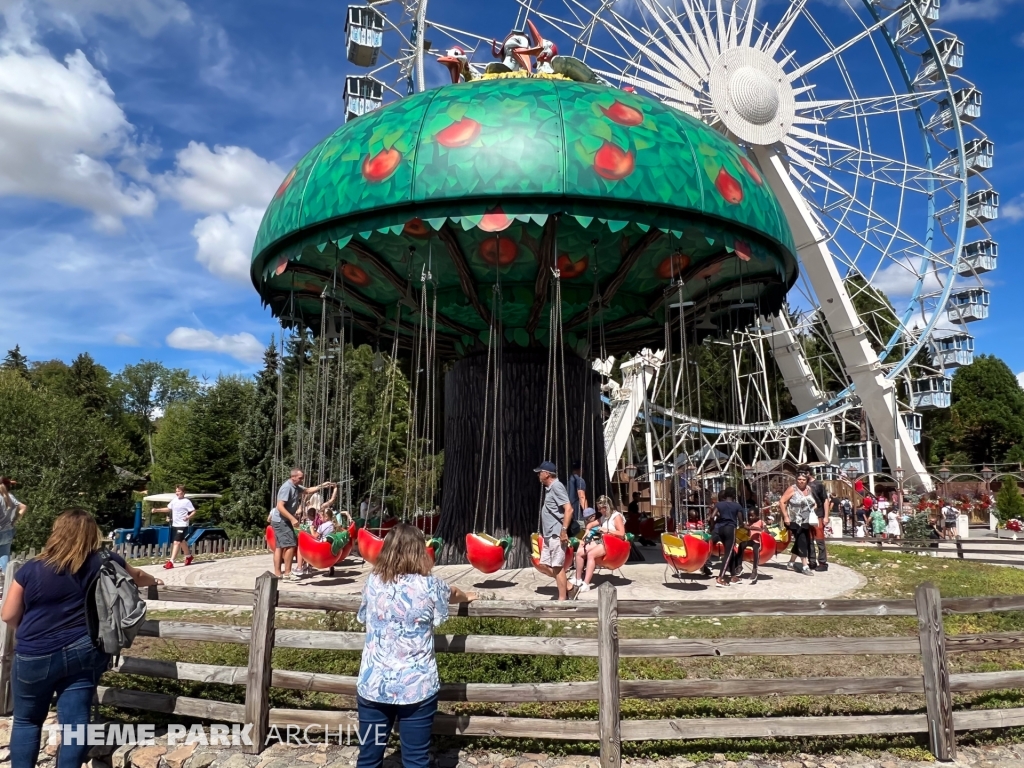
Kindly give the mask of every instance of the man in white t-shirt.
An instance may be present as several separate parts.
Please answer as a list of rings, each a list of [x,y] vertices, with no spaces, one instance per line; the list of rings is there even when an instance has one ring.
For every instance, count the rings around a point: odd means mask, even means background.
[[[191,517],[195,514],[195,508],[191,501],[185,497],[185,489],[184,485],[177,485],[175,491],[175,498],[169,502],[167,507],[154,509],[154,513],[162,513],[171,517],[171,537],[173,542],[171,556],[163,568],[168,569],[174,568],[174,561],[180,549],[184,556],[184,565],[189,565],[194,561],[186,539]]]

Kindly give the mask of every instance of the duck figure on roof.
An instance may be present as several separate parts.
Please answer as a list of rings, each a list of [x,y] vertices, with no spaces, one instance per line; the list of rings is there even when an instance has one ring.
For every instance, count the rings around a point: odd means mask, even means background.
[[[500,42],[492,39],[492,54],[498,61],[489,63],[481,76],[474,71],[464,50],[457,46],[447,50],[444,55],[438,57],[438,62],[448,68],[453,84],[478,80],[506,77],[543,77],[606,84],[586,63],[576,57],[559,55],[557,46],[554,42],[543,37],[534,23],[527,20],[528,32],[514,29]]]

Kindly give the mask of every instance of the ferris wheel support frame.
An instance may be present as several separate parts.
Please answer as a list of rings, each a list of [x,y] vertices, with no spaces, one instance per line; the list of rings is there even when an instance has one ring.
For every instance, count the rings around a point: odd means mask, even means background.
[[[812,371],[808,363],[787,315],[784,310],[777,315],[767,319],[781,344],[772,344],[772,353],[787,388],[791,395],[793,403],[800,413],[807,413],[825,405],[825,399],[817,385]],[[826,422],[806,432],[807,439],[817,454],[820,460],[832,464],[837,462],[837,449],[835,431],[831,422]]]
[[[806,202],[797,189],[778,149],[754,145],[753,150],[770,186],[776,194],[797,244],[797,252],[804,270],[820,302],[821,309],[844,365],[885,456],[892,467],[909,470],[905,476],[917,476],[927,491],[932,491],[932,482],[902,420],[893,416],[898,410],[894,383],[885,378],[879,357],[868,341],[866,328],[861,321],[840,277],[827,244],[827,236],[820,229]]]

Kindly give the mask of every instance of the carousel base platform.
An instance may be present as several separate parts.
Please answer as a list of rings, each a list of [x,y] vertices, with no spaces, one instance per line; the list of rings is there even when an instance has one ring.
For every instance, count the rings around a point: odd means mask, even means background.
[[[789,557],[788,553],[759,568],[759,579],[756,585],[749,585],[747,577],[727,588],[717,588],[713,579],[703,577],[700,573],[677,576],[662,559],[660,547],[637,547],[645,562],[628,563],[616,572],[599,570],[593,580],[594,587],[608,581],[617,587],[620,600],[828,599],[842,597],[864,585],[864,579],[851,569],[831,563],[828,571],[806,576],[785,567]],[[557,595],[554,581],[531,568],[502,570],[486,576],[466,564],[435,567],[434,573],[464,590],[475,590],[485,599],[530,600],[554,599]],[[168,585],[181,586],[252,589],[258,577],[272,568],[272,554],[267,554],[197,562],[190,566],[164,570],[160,564],[142,568],[163,579]],[[327,591],[342,594],[359,594],[371,567],[356,556],[336,565],[334,577],[326,571],[295,581],[282,581],[281,590]],[[209,610],[215,606],[153,601],[152,610],[193,608],[197,610]],[[597,600],[595,589],[578,595],[578,600]],[[749,575],[749,564],[745,564],[745,573]]]

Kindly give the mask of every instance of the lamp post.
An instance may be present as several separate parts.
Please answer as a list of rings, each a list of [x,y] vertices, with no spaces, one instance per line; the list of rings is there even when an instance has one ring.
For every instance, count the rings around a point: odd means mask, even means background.
[[[985,494],[986,500],[990,495],[990,482],[994,475],[994,471],[987,465],[984,465],[980,473],[985,484]],[[994,527],[998,539],[998,518],[993,514],[991,504],[989,508],[990,527]]]
[[[943,464],[938,472],[943,488],[942,492],[943,500],[945,500],[948,495],[947,483],[950,476],[950,470],[947,465]]]

